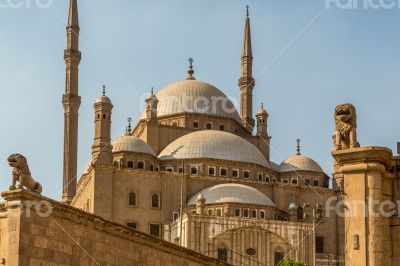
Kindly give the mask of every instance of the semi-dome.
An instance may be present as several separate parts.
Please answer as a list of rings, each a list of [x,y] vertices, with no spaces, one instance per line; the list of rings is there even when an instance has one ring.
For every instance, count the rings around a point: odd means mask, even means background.
[[[253,204],[260,205],[275,206],[271,199],[270,199],[264,194],[258,190],[254,188],[245,185],[233,183],[229,183],[225,184],[221,184],[209,187],[204,189],[190,198],[187,203],[189,205],[196,205],[196,200],[201,194],[206,201],[205,204],[224,203],[236,203]]]
[[[112,142],[113,150],[111,151],[116,152],[133,152],[149,154],[156,157],[156,155],[152,149],[149,145],[139,138],[136,137],[129,134],[125,134]]]
[[[158,101],[157,113],[158,117],[166,116],[185,112],[206,114],[219,116],[220,117],[231,118],[240,122],[241,120],[239,115],[234,105],[225,94],[215,87],[205,82],[193,79],[188,79],[175,82],[167,86],[156,94]],[[145,113],[142,113],[141,119],[145,119]]]
[[[319,172],[323,172],[323,171],[320,165],[312,159],[306,156],[302,155],[295,155],[288,158],[283,162],[280,165],[278,169],[279,172],[303,171]]]
[[[234,134],[222,131],[210,130],[203,130],[190,133],[179,138],[171,143],[158,155],[161,160],[185,159],[202,158],[208,158],[225,160],[258,164],[269,168],[269,163],[260,151],[252,144],[246,140]]]

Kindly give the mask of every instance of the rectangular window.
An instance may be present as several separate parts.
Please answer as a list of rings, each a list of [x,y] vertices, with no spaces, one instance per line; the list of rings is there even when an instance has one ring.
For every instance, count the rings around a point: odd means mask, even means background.
[[[234,169],[233,171],[232,169],[232,177],[237,178],[238,178],[238,170]]]
[[[324,253],[324,238],[320,236],[316,236],[315,243],[316,241],[316,253]]]
[[[209,167],[208,170],[208,175],[214,176],[215,174],[215,168],[211,167]]]
[[[197,128],[195,129],[199,128],[199,122],[198,121],[194,121],[193,124],[193,128]]]
[[[240,217],[241,216],[241,212],[240,209],[235,209],[235,215],[236,217]]]
[[[298,182],[298,180],[296,179],[292,179],[292,184],[297,184]]]
[[[282,262],[284,258],[284,256],[283,252],[275,252],[274,255],[274,263],[275,261],[274,265],[276,265],[276,266],[280,264],[280,262]]]
[[[144,169],[144,162],[140,161],[138,163],[138,169]]]
[[[212,129],[212,124],[211,123],[207,123],[207,129],[210,130]]]
[[[243,217],[248,218],[249,216],[249,210],[248,209],[244,209],[243,212]]]
[[[137,229],[137,223],[131,222],[127,222],[127,227],[134,229]]]
[[[263,175],[259,173],[258,177],[259,179],[259,181],[263,181]]]
[[[173,212],[173,221],[177,220],[179,217],[179,212]]]
[[[314,186],[318,186],[319,184],[318,180],[314,180],[313,182]]]
[[[305,179],[305,185],[308,185],[306,186],[310,185],[310,180],[309,179]]]
[[[173,167],[167,167],[166,170],[168,172],[173,172]]]
[[[161,237],[161,229],[159,224],[150,224],[150,235],[157,237]]]
[[[222,261],[227,262],[228,260],[227,255],[228,257],[228,253],[226,248],[218,248],[218,259]]]
[[[224,131],[225,129],[224,125],[220,125],[219,127],[220,131]]]
[[[257,218],[257,211],[256,210],[252,210],[251,214],[252,212],[252,218]]]
[[[220,171],[220,175],[222,176],[226,176],[227,174],[227,169],[225,168],[221,168]]]
[[[198,174],[198,170],[197,167],[191,167],[191,174],[193,175],[197,175]]]
[[[251,178],[250,177],[250,172],[248,171],[244,171],[243,173],[243,177],[247,179]]]
[[[128,161],[127,166],[129,168],[134,168],[134,164],[133,161]]]
[[[265,212],[264,211],[260,211],[260,219],[265,219]]]

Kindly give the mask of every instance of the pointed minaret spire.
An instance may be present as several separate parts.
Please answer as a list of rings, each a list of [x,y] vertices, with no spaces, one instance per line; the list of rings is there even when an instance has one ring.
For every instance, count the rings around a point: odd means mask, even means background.
[[[68,21],[68,25],[66,26],[72,26],[79,27],[79,23],[78,12],[77,0],[70,0],[69,13]]]
[[[64,53],[64,58],[66,65],[66,74],[65,93],[62,100],[64,111],[64,150],[63,183],[63,190],[62,201],[69,204],[72,200],[76,193],[77,174],[78,138],[78,112],[81,101],[78,91],[78,69],[81,58],[81,54],[79,50],[79,32],[78,9],[77,0],[70,0],[69,15],[66,29],[67,31],[67,47]]]
[[[249,8],[250,7],[246,6],[246,15],[244,36],[243,43],[243,47],[241,61],[241,77],[239,80],[239,85],[241,92],[241,105],[240,112],[242,120],[243,126],[249,130],[249,132],[252,132],[255,122],[253,118],[252,107],[252,94],[255,83],[255,81],[252,75],[252,65],[253,59],[252,55],[251,36],[250,23],[249,12]]]
[[[193,67],[193,61],[195,61],[191,58],[188,59],[189,63],[188,78],[186,79],[191,80],[195,80],[194,75],[193,77],[194,72]]]
[[[246,15],[245,30],[244,35],[243,50],[242,57],[245,56],[247,56],[252,57],[252,53],[251,38],[250,24],[249,11],[249,6],[246,6]]]
[[[297,151],[296,155],[301,155],[300,140],[301,139],[297,139],[296,141],[297,143],[297,147],[296,151]]]

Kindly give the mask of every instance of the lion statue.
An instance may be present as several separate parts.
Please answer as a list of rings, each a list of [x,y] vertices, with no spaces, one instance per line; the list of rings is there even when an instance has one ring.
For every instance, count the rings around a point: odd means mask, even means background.
[[[347,103],[348,104],[341,104],[336,106],[334,115],[335,121],[335,132],[333,136],[334,146],[334,151],[339,150],[359,147],[360,146],[357,141],[356,126],[357,128],[356,119],[356,111],[355,107],[351,104]]]
[[[18,181],[19,183],[18,188],[21,189],[24,187],[29,190],[32,191],[36,192],[40,194],[42,191],[42,186],[32,178],[27,162],[26,158],[23,155],[19,154],[12,154],[7,159],[10,166],[13,168],[12,171],[13,178],[12,179],[12,184],[9,189],[12,190],[18,189],[16,187],[16,182]]]

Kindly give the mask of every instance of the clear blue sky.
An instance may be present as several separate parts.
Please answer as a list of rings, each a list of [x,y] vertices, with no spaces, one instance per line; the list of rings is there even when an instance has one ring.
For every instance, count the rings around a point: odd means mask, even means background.
[[[320,17],[257,79],[254,94],[255,111],[263,101],[269,114],[269,132],[272,136],[273,161],[280,163],[285,158],[295,153],[296,138],[302,139],[302,152],[318,161],[330,176],[332,171],[332,157],[333,109],[338,103],[352,102],[358,110],[358,134],[361,145],[388,146],[394,150],[396,141],[400,140],[400,127],[398,111],[400,96],[400,49],[400,10],[396,8],[389,10],[358,9],[354,10],[326,9],[322,0],[308,1],[279,0],[263,1],[234,1],[228,0],[184,1],[80,0],[79,4],[83,58],[80,67],[80,94],[82,98],[79,125],[79,173],[89,161],[93,134],[93,101],[101,92],[101,84],[107,84],[107,92],[114,104],[112,133],[114,137],[120,135],[130,115],[136,123],[143,106],[138,97],[148,92],[152,85],[157,91],[172,82],[186,77],[188,56],[195,58],[195,78],[209,82],[234,98],[240,98],[237,83],[240,73],[240,57],[246,4],[250,5],[254,62],[254,75],[258,76],[267,65],[322,11]],[[0,191],[7,190],[12,177],[6,159],[9,154],[17,152],[27,156],[33,176],[42,183],[45,195],[60,199],[62,183],[63,113],[61,98],[64,91],[65,73],[63,53],[66,43],[65,25],[62,20],[67,18],[68,0],[55,0],[49,9],[41,9],[32,3],[32,8],[0,9],[0,122]]]

